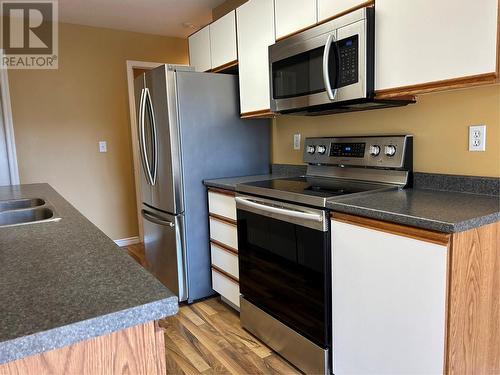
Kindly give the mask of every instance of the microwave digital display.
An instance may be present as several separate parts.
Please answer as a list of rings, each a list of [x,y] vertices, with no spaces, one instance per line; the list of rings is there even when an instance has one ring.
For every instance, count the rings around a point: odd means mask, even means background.
[[[360,158],[364,157],[365,151],[366,143],[332,143],[330,149],[330,156],[335,157],[355,157]]]

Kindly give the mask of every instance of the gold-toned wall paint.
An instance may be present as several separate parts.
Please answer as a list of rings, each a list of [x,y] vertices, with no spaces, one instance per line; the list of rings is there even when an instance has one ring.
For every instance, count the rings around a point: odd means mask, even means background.
[[[391,134],[414,134],[414,170],[421,172],[500,177],[500,85],[489,86],[423,95],[418,98],[418,103],[406,107],[315,117],[282,116],[273,121],[273,162],[280,164],[302,164],[302,151],[293,151],[293,134],[301,132],[303,141],[305,137],[322,136],[331,136]],[[468,126],[475,124],[486,124],[486,152],[468,152]]]
[[[68,24],[59,24],[59,70],[10,70],[9,75],[13,116],[21,183],[48,182],[112,239],[132,237],[138,234],[130,129],[126,66],[126,60],[134,60],[188,64],[187,40]],[[108,144],[108,153],[98,153],[98,140],[106,140]]]

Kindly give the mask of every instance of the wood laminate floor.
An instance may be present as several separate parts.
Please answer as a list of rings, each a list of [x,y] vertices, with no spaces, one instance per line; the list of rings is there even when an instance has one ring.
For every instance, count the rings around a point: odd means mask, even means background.
[[[241,328],[238,313],[224,303],[218,297],[209,299],[189,305],[181,305],[178,315],[161,320],[160,325],[165,331],[166,356],[167,374],[236,374],[240,375],[251,374],[301,374],[300,372],[247,332]],[[145,264],[143,245],[133,245],[123,248],[137,261],[141,264]]]

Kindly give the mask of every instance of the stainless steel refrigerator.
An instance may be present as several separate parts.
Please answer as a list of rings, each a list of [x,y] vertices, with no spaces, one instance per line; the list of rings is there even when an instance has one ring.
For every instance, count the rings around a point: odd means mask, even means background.
[[[236,76],[221,74],[195,72],[188,66],[163,65],[135,78],[135,94],[138,123],[139,144],[142,166],[141,170],[142,214],[144,229],[145,256],[148,269],[183,301],[191,302],[214,294],[211,285],[211,268],[207,212],[207,195],[202,180],[212,178],[269,173],[269,120],[241,120],[239,114],[238,81]]]

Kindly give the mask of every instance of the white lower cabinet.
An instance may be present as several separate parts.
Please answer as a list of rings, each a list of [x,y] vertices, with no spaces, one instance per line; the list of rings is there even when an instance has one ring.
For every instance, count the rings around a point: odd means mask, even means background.
[[[333,370],[336,375],[348,374],[442,374],[444,370],[447,261],[448,247],[425,241],[339,221],[333,219],[332,224],[332,298],[333,320]]]
[[[239,284],[235,281],[227,277],[216,270],[212,269],[212,285],[213,289],[237,307],[241,306],[240,305],[239,300],[240,293],[239,292]]]
[[[209,189],[208,192],[208,199],[209,215],[214,215],[209,217],[211,261],[212,269],[212,288],[233,305],[233,307],[239,308],[239,267],[237,250],[238,246],[236,219],[236,204],[233,192]]]

